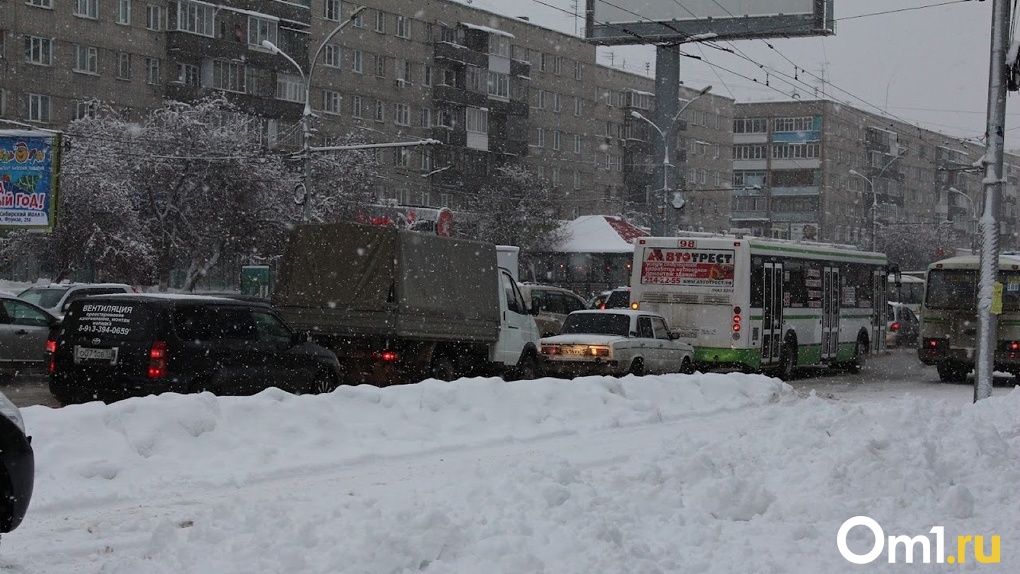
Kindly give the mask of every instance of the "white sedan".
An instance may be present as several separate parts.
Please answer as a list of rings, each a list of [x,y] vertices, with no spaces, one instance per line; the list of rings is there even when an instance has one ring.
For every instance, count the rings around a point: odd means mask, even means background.
[[[595,374],[610,375],[661,373],[693,373],[693,348],[690,344],[679,341],[678,336],[670,331],[664,318],[657,314],[626,309],[573,311],[565,320],[559,335],[542,338],[541,347],[545,373],[555,376],[574,376]]]

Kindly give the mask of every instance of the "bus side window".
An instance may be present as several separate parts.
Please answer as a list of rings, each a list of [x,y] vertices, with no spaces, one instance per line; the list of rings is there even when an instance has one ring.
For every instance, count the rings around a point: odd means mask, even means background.
[[[804,270],[805,262],[789,260],[785,262],[784,272],[785,278],[785,291],[789,296],[789,307],[806,307],[807,295],[806,275]]]
[[[762,257],[753,257],[751,264],[752,269],[751,274],[750,305],[754,308],[760,308],[764,306],[764,261]]]

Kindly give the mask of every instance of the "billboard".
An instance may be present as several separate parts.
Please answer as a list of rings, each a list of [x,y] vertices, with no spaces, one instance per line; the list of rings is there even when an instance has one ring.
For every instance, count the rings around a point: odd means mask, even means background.
[[[696,286],[725,287],[732,288],[734,284],[734,250],[718,249],[674,249],[654,247],[645,247],[643,253],[640,280],[641,284]]]
[[[835,33],[832,0],[686,0],[682,3],[675,0],[587,0],[586,13],[586,39],[600,45],[644,44],[705,39],[723,40],[830,35]]]
[[[27,130],[0,130],[0,230],[24,229],[50,231],[54,227],[59,184],[60,135],[56,133]]]

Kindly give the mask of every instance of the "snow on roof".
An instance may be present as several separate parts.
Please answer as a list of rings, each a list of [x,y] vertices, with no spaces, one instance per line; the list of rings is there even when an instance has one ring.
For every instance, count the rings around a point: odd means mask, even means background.
[[[460,22],[461,25],[467,28],[477,30],[483,31],[489,33],[514,38],[515,36],[508,32],[501,30],[485,26],[477,25],[465,22]]]
[[[620,218],[602,215],[582,216],[561,226],[561,230],[566,233],[566,238],[557,251],[571,253],[624,253],[633,251],[633,240],[638,237],[648,236],[646,232]]]

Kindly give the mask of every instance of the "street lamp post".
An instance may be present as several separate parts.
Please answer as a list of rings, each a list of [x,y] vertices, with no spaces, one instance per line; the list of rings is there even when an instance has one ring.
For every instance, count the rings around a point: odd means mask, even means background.
[[[301,119],[302,137],[302,175],[303,201],[302,219],[306,224],[311,218],[311,176],[312,170],[311,127],[312,110],[310,100],[310,83],[316,62],[323,49],[333,37],[354,20],[358,14],[365,10],[365,6],[359,6],[352,11],[348,19],[342,22],[328,34],[318,47],[309,64],[309,69],[307,74],[293,58],[284,52],[269,40],[262,40],[262,46],[275,54],[283,57],[297,69],[302,79],[304,87],[304,106]]]
[[[875,189],[874,180],[867,177],[852,169],[850,169],[848,174],[857,176],[866,181],[869,185],[872,197],[872,243],[871,248],[873,252],[877,249],[877,218],[878,208],[877,193]],[[908,152],[905,149],[887,162],[876,175],[875,179],[880,178],[885,171],[897,160],[903,157]]]
[[[630,116],[643,120],[658,132],[663,141],[663,161],[662,165],[663,175],[662,202],[662,235],[671,233],[667,228],[669,203],[669,183],[668,176],[671,166],[669,155],[669,136],[674,133],[674,129],[677,121],[682,114],[694,101],[708,93],[712,88],[711,84],[704,88],[682,106],[672,119],[668,128],[664,130],[639,112],[632,110]]]
[[[970,240],[972,255],[976,248],[973,235],[977,220],[976,207],[972,198],[967,194],[953,187],[948,187],[946,192],[957,194],[967,199],[969,209],[972,215],[972,220],[971,224],[968,228],[968,236]],[[947,209],[948,207],[948,196],[947,198]]]

